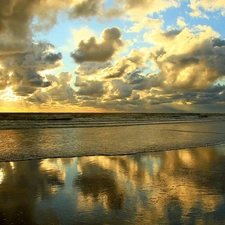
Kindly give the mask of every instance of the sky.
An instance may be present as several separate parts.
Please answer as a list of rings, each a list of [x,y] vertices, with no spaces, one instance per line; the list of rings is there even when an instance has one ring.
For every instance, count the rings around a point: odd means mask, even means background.
[[[225,0],[219,0],[86,0],[0,0],[0,112],[155,112],[159,113],[176,112],[225,112]]]

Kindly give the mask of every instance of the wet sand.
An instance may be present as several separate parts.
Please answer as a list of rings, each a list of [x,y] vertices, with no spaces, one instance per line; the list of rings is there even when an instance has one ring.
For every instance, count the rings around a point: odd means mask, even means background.
[[[93,156],[66,158],[60,158],[11,162],[0,162],[0,224],[46,224],[147,224],[225,224],[225,144],[217,146],[135,154],[120,156]]]

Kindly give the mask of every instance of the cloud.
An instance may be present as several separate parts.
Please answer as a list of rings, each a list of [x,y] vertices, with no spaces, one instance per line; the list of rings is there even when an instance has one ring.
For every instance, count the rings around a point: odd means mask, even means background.
[[[26,96],[31,94],[40,88],[45,88],[50,86],[51,82],[46,80],[45,77],[41,76],[39,71],[42,71],[59,67],[61,64],[62,57],[61,53],[54,53],[53,50],[54,46],[49,43],[43,42],[39,43],[30,45],[25,52],[17,53],[13,53],[1,56],[0,60],[2,67],[2,73],[0,76],[2,79],[1,86],[6,88],[11,86],[16,95]]]
[[[134,71],[138,68],[144,67],[146,60],[144,52],[140,51],[138,51],[135,49],[133,49],[130,54],[126,57],[124,57],[117,61],[116,64],[104,69],[103,73],[107,75],[103,75],[105,79],[109,79],[122,77],[133,71]]]
[[[210,12],[221,11],[219,12],[223,15],[225,15],[225,2],[222,0],[213,1],[203,0],[191,0],[189,6],[190,7],[192,11],[191,11],[190,15],[194,17],[200,17],[207,18],[207,14],[206,16],[205,12]]]
[[[160,75],[161,74],[155,74],[143,75],[139,72],[141,71],[136,70],[126,76],[125,79],[126,83],[127,83],[131,85],[133,90],[150,90],[154,87],[161,87],[162,85],[162,79]]]
[[[74,102],[74,92],[72,88],[71,89],[70,84],[72,77],[72,75],[66,72],[62,72],[56,76],[51,76],[47,76],[47,79],[51,81],[53,79],[54,81],[54,78],[52,77],[55,77],[55,81],[57,84],[58,85],[48,88],[46,92],[48,93],[51,98],[52,101],[55,102],[59,102],[60,104]]]
[[[185,27],[187,25],[186,22],[185,22],[183,17],[178,17],[177,20],[177,25],[180,27]]]
[[[172,1],[162,0],[157,0],[159,1],[151,0],[138,0],[140,1],[132,0],[117,0],[118,3],[123,5],[123,9],[126,14],[130,15],[130,19],[133,21],[141,21],[145,15],[150,14],[151,16],[154,12],[155,13],[166,10],[167,8],[174,7],[178,7],[180,2],[181,1],[177,1],[171,0]]]
[[[46,75],[47,80],[53,84],[47,88],[43,91],[44,90],[39,90],[37,91],[32,95],[27,98],[27,101],[31,102],[37,105],[46,104],[50,107],[52,105],[58,104],[59,105],[74,103],[75,102],[74,93],[73,89],[70,87],[70,83],[72,78],[72,75],[66,72],[61,72],[60,74],[56,75]]]
[[[122,34],[121,30],[116,27],[112,27],[114,28],[106,28],[102,33],[101,38],[102,36],[102,40],[101,42],[97,42],[96,38],[92,37],[86,41],[81,41],[78,46],[78,49],[71,53],[71,57],[73,58],[76,63],[89,62],[105,62],[111,58],[120,48],[123,44],[123,41],[121,40]]]
[[[151,57],[157,65],[160,71],[160,75],[164,85],[164,88],[171,88],[197,90],[206,88],[215,82],[219,78],[225,75],[223,60],[225,60],[224,55],[224,46],[222,45],[223,41],[216,38],[217,34],[209,27],[203,26],[199,26],[195,28],[195,33],[185,27],[182,31],[171,31],[164,33],[160,32],[151,36],[157,47],[150,53]],[[215,46],[216,44],[221,46]]]
[[[116,7],[111,7],[113,8],[106,9],[103,15],[104,17],[110,19],[114,18],[118,18],[120,17],[124,14],[123,10]]]
[[[97,76],[101,76],[102,72],[103,74],[106,68],[106,70],[111,67],[112,67],[112,64],[109,62],[102,63],[100,62],[84,62],[80,64],[76,70],[75,73],[81,76],[92,76],[90,75]]]
[[[8,71],[4,70],[4,68],[0,68],[0,90],[4,90],[8,85],[9,79],[10,79],[10,75],[9,75]]]
[[[225,77],[224,57],[225,47],[225,43],[212,28],[205,26],[197,26],[192,29],[184,28],[182,30],[150,31],[148,33],[154,46],[147,50],[143,51],[138,51],[133,49],[129,55],[121,58],[114,63],[96,63],[86,62],[84,66],[81,65],[77,72],[77,77],[76,86],[78,89],[76,96],[80,106],[102,108],[110,110],[129,111],[144,111],[165,110],[170,112],[180,110],[194,110],[195,106],[199,109],[208,105],[222,105],[218,109],[224,105],[225,87],[222,85],[214,85],[217,80]],[[158,68],[158,72],[152,73],[145,73],[148,60],[152,61]],[[85,74],[91,74],[91,76],[85,76]]]
[[[1,0],[0,17],[0,34],[8,36],[11,38],[23,40],[21,39],[29,39],[32,35],[32,28],[51,28],[57,21],[57,15],[60,10],[64,10],[71,6],[71,0],[67,1],[67,3],[63,0],[57,0],[57,4],[52,0],[45,1],[15,0]],[[31,23],[34,18],[42,23]]]
[[[21,96],[27,96],[34,93],[37,89],[34,87],[29,86],[25,86],[19,85],[20,86],[16,86],[16,89],[15,87],[13,91],[16,95]]]
[[[94,16],[99,15],[101,11],[101,6],[104,1],[102,0],[84,0],[76,4],[70,12],[70,17],[73,18],[85,17],[88,18]]]
[[[76,47],[77,48],[79,44],[83,39],[84,41],[84,37],[91,37],[95,35],[95,32],[87,27],[83,27],[79,29],[74,29],[72,30],[73,40],[70,40],[70,41],[74,47]],[[75,46],[74,44],[75,42]]]
[[[79,76],[77,76],[75,84],[76,87],[79,87],[79,90],[77,92],[78,95],[85,95],[89,96],[98,97],[102,96],[104,93],[104,91],[103,82],[95,80],[80,81],[79,80]]]
[[[79,75],[80,76],[89,76],[89,78],[93,77],[95,79],[99,80],[121,78],[130,73],[138,68],[144,68],[147,60],[147,56],[145,51],[144,50],[140,50],[132,49],[129,55],[127,56],[118,58],[116,61],[112,62],[84,62],[79,65],[75,72],[75,74]]]
[[[38,104],[42,104],[51,102],[51,99],[48,93],[44,92],[43,92],[39,90],[40,91],[34,92],[36,93],[31,96],[27,98],[27,101],[32,102]]]
[[[158,29],[163,25],[164,21],[160,19],[155,19],[146,17],[145,16],[142,20],[136,23],[127,30],[127,32],[139,32],[143,29]]]
[[[167,31],[162,33],[162,37],[163,36],[167,38],[173,38],[177,36],[179,33],[180,35],[181,30],[174,29],[174,30]]]
[[[0,16],[0,33],[6,32],[13,36],[15,36],[20,39],[21,38],[27,38],[30,34],[30,32],[28,28],[29,27],[29,23],[33,16],[33,11],[35,7],[35,1],[23,0],[13,1],[3,0],[1,1]]]
[[[127,98],[131,95],[132,91],[132,87],[129,85],[125,83],[122,80],[116,79],[107,84],[107,97],[105,97],[113,100],[118,99],[122,99]]]
[[[51,53],[47,54],[44,58],[44,61],[48,63],[53,64],[58,61],[62,59],[62,55],[60,52],[56,54],[55,53]]]

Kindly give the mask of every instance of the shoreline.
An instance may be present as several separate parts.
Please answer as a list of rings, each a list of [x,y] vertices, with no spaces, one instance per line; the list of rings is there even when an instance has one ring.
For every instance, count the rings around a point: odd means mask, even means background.
[[[190,149],[192,150],[195,149],[211,147],[224,147],[225,149],[225,141],[224,141],[220,143],[201,145],[197,146],[189,146],[178,148],[163,149],[157,150],[150,150],[134,152],[127,153],[111,154],[104,154],[104,153],[97,155],[92,154],[88,155],[80,155],[62,156],[43,157],[37,158],[39,157],[34,158],[30,158],[13,160],[6,160],[4,161],[0,159],[0,163],[20,162],[24,162],[28,161],[39,160],[64,159],[69,159],[91,157],[100,157],[104,156],[111,157],[130,156],[135,155],[144,155],[154,153],[166,152],[173,151],[180,151]]]

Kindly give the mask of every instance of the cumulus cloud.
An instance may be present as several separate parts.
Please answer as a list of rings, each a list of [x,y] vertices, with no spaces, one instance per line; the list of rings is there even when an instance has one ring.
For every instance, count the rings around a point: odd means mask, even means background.
[[[203,17],[207,18],[207,14],[206,16],[205,12],[211,12],[220,11],[222,15],[225,15],[225,2],[222,0],[211,1],[205,0],[191,0],[189,6],[190,7],[192,11],[191,11],[190,15],[194,17]]]
[[[126,76],[125,79],[126,83],[130,84],[134,90],[150,90],[154,87],[158,87],[162,86],[162,80],[160,74],[154,74],[144,75],[139,72],[141,71],[136,70]]]
[[[104,75],[104,78],[108,79],[113,78],[117,78],[122,77],[134,71],[138,68],[141,68],[145,66],[146,60],[145,53],[141,51],[135,50],[137,49],[132,49],[132,50],[128,56],[120,58],[115,64],[105,69],[104,69],[103,73],[107,75]]]
[[[118,99],[122,99],[127,98],[131,95],[132,91],[132,87],[129,85],[125,83],[121,80],[120,79],[116,79],[107,84],[107,97],[105,97],[113,100]]]
[[[95,80],[90,80],[82,81],[82,78],[78,76],[77,76],[75,84],[76,87],[79,87],[79,90],[77,92],[78,95],[85,95],[95,97],[99,97],[103,95],[104,93],[104,89],[103,82]]]
[[[140,50],[132,49],[128,56],[122,57],[113,62],[84,62],[80,64],[75,72],[76,75],[83,76],[89,76],[90,79],[92,77],[99,80],[111,79],[122,78],[128,74],[134,71],[138,68],[143,69],[147,60],[147,55],[145,51],[144,50]]]
[[[105,62],[111,58],[119,49],[123,44],[123,41],[121,40],[122,34],[121,30],[117,27],[112,27],[114,28],[106,28],[102,33],[101,38],[102,36],[102,40],[101,42],[97,42],[96,38],[92,37],[86,41],[81,41],[78,46],[78,49],[71,53],[71,57],[76,61],[74,62],[81,63],[86,61],[93,62]]]
[[[71,46],[75,47],[76,48],[77,48],[79,44],[83,39],[84,41],[84,37],[90,37],[95,36],[95,32],[89,28],[87,27],[82,27],[79,29],[73,29],[72,32],[73,39],[70,40]]]
[[[62,104],[60,105],[66,104],[73,103],[75,102],[74,93],[73,89],[70,86],[70,82],[72,78],[72,75],[66,72],[61,72],[60,74],[56,75],[46,75],[47,80],[52,83],[52,85],[44,90],[40,90],[40,89],[37,91],[32,95],[27,98],[27,101],[31,102],[38,105],[45,104],[49,106],[57,104]]]
[[[160,71],[161,78],[165,87],[169,88],[198,89],[203,89],[214,83],[219,78],[225,75],[224,65],[222,62],[224,59],[224,46],[222,45],[223,41],[214,38],[218,35],[209,27],[203,27],[201,26],[196,28],[197,33],[193,33],[190,29],[185,28],[181,31],[173,31],[165,33],[160,33],[152,35],[154,42],[159,44],[159,47],[154,49],[151,53],[151,57],[157,65]],[[221,46],[215,46],[216,44]]]
[[[0,62],[2,66],[1,81],[2,87],[12,86],[14,91],[17,95],[26,96],[31,94],[35,92],[39,88],[45,88],[50,86],[51,82],[46,80],[45,77],[41,76],[40,71],[59,67],[61,64],[62,55],[59,53],[49,52],[54,46],[48,43],[43,42],[36,44],[32,44],[26,52],[3,55],[0,58]]]
[[[80,105],[84,106],[95,107],[118,110],[142,111],[154,109],[160,110],[162,108],[168,111],[184,110],[188,109],[193,110],[193,105],[200,109],[200,105],[204,108],[206,104],[215,105],[224,105],[225,86],[221,85],[214,85],[218,79],[225,77],[224,59],[225,45],[225,41],[219,38],[218,34],[209,27],[205,26],[197,26],[192,29],[184,28],[182,30],[154,31],[148,32],[150,42],[155,44],[151,47],[147,53],[148,57],[140,51],[134,50],[127,56],[121,58],[113,64],[98,64],[91,72],[89,62],[83,67],[83,74],[85,70],[89,71],[94,80],[90,80],[82,74],[77,80],[77,85],[78,90],[75,94],[82,96],[87,96],[87,98],[82,97],[82,101],[80,101]],[[151,60],[158,68],[158,72],[145,74],[147,59]]]
[[[72,77],[72,75],[67,72],[62,72],[56,76],[52,75],[48,75],[46,76],[48,80],[56,83],[58,85],[53,85],[53,87],[47,89],[46,91],[50,97],[52,101],[60,102],[62,105],[62,102],[66,103],[73,102],[74,100],[74,92],[72,88],[71,89],[70,84]]]

